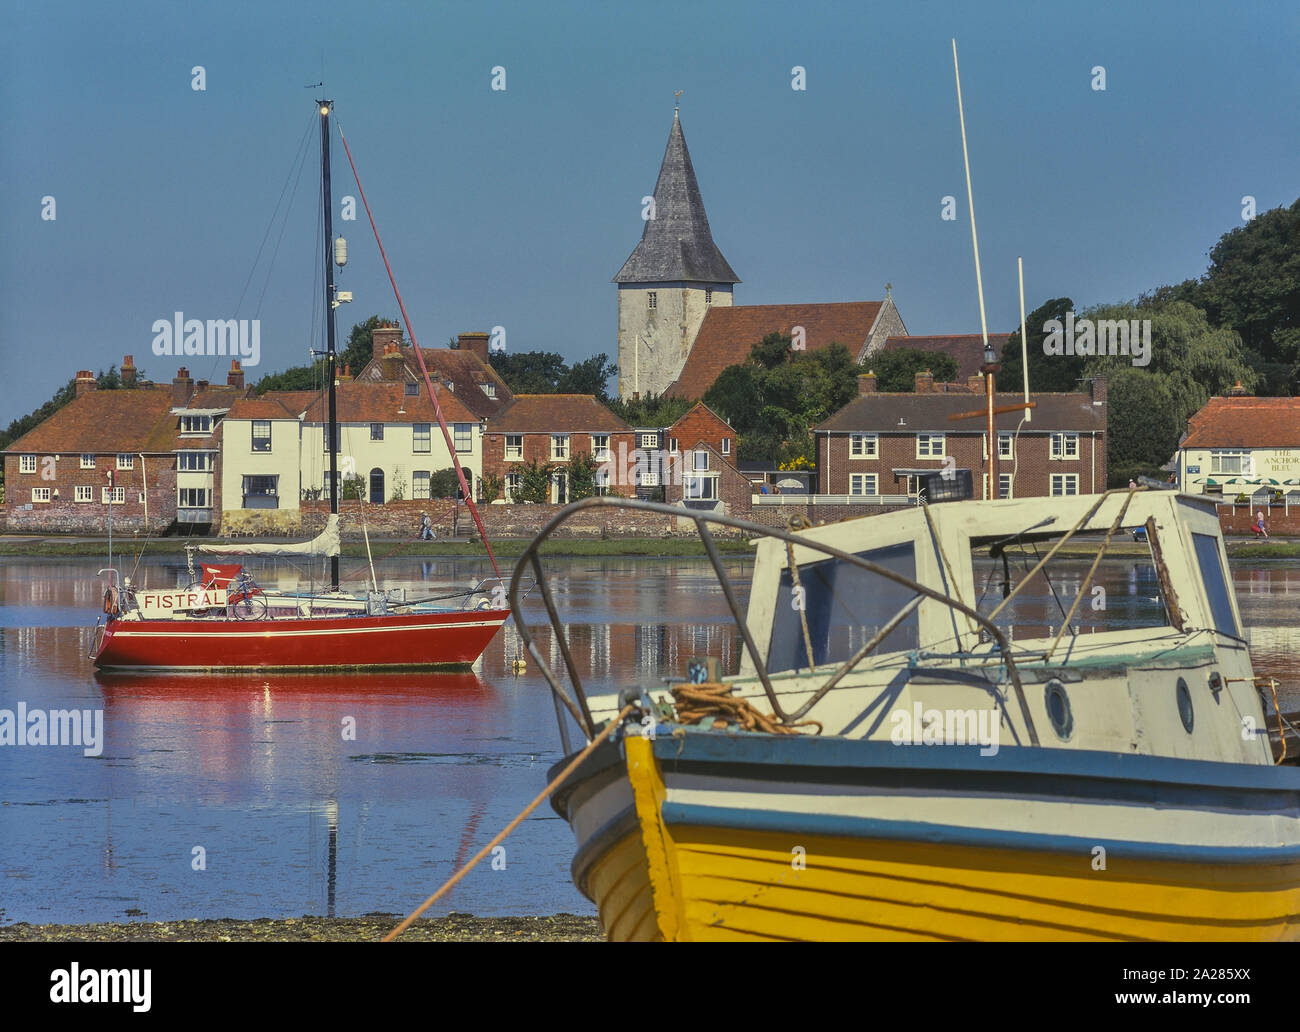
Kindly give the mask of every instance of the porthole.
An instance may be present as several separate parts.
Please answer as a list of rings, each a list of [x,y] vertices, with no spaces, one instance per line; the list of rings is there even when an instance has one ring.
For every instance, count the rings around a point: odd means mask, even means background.
[[[1045,704],[1050,722],[1057,736],[1063,740],[1068,740],[1072,734],[1073,726],[1072,712],[1068,696],[1064,687],[1058,679],[1052,679],[1045,685]]]
[[[1187,733],[1191,734],[1194,726],[1194,712],[1192,698],[1186,681],[1180,677],[1176,685],[1176,697],[1179,714],[1183,725]]]

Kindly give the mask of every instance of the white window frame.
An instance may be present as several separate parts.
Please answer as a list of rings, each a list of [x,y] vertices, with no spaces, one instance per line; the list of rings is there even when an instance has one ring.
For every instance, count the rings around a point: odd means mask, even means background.
[[[696,473],[703,472],[708,472],[710,469],[709,454],[707,450],[703,449],[698,449],[692,453],[692,467],[691,471]]]
[[[34,503],[47,503],[51,502],[51,489],[48,487],[31,488],[31,501]]]
[[[609,489],[611,485],[611,475],[609,470],[597,470],[594,474],[594,482],[595,494],[598,496],[605,496],[609,494]]]
[[[506,434],[504,437],[504,457],[505,461],[523,461],[523,446],[524,436],[521,434]],[[517,444],[512,444],[512,441],[517,441]]]
[[[37,456],[33,454],[31,455],[20,455],[19,472],[23,474],[35,474],[37,471]]]
[[[80,456],[80,464],[79,468],[84,470],[88,469],[92,470],[96,468],[96,456],[92,453],[82,453]]]
[[[504,489],[507,500],[512,503],[515,501],[515,493],[522,488],[522,474],[518,473],[506,473],[504,480]]]
[[[715,475],[707,475],[689,474],[683,477],[683,499],[697,501],[716,501],[719,497],[719,477]]]
[[[211,493],[209,489],[205,488],[177,488],[177,508],[211,508]],[[185,492],[199,492],[199,496],[202,501],[196,502],[184,501]]]
[[[459,455],[473,451],[473,423],[452,423],[453,446]]]
[[[679,451],[679,440],[675,437],[670,437],[668,443],[668,450],[669,454],[677,454]]]
[[[552,461],[567,461],[570,457],[570,434],[550,434],[550,457]]]
[[[116,456],[116,469],[122,471],[129,471],[134,469],[134,455],[127,453],[118,453]]]
[[[1079,491],[1079,474],[1064,474],[1052,473],[1050,479],[1050,494],[1054,497],[1060,497],[1078,495]]]
[[[611,458],[610,447],[611,435],[607,434],[593,434],[591,438],[592,446],[592,457],[595,462],[608,462]]]
[[[120,505],[125,504],[125,490],[124,486],[119,486],[111,488],[105,486],[101,488],[101,504],[105,504]]]
[[[916,458],[927,458],[946,457],[946,434],[928,433],[916,434]]]
[[[74,488],[74,502],[79,503],[88,503],[93,502],[93,485],[76,485]]]
[[[181,436],[208,436],[212,431],[212,417],[208,415],[182,415],[180,422]]]
[[[1079,432],[1053,432],[1051,436],[1051,451],[1050,456],[1052,460],[1061,461],[1073,461],[1079,459]]]
[[[999,473],[999,498],[1007,499],[1014,498],[1014,491],[1013,474],[1009,473]]]
[[[721,454],[726,456],[731,454],[732,439],[729,437],[725,437],[721,439]]]
[[[1245,449],[1216,449],[1210,451],[1210,475],[1240,475],[1248,468],[1251,452]],[[1236,468],[1224,468],[1224,459],[1231,460],[1236,460]]]
[[[487,398],[495,400],[497,396],[496,389],[494,384],[480,384],[481,389]]]
[[[652,450],[658,448],[658,438],[660,436],[656,433],[642,433],[638,435],[638,447],[644,450]]]
[[[431,471],[425,470],[414,470],[412,474],[412,499],[417,500],[431,500]]]
[[[879,457],[878,434],[872,433],[850,434],[849,457],[853,459],[874,459]]]
[[[1010,432],[998,432],[998,459],[1014,459],[1014,434]]]
[[[412,443],[413,453],[420,454],[430,454],[432,438],[431,428],[432,424],[428,423],[412,423],[413,438]]]
[[[878,495],[878,473],[851,473],[849,483],[849,494],[859,496]]]

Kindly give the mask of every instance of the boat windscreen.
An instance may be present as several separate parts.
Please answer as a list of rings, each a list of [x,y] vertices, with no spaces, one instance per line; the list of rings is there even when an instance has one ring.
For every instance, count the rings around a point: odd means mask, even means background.
[[[916,595],[914,591],[840,559],[829,559],[798,566],[800,592],[796,591],[790,569],[782,569],[767,661],[768,670],[774,673],[808,668],[809,664],[799,604],[802,605],[816,665],[847,660],[868,641]],[[909,578],[917,577],[914,544],[906,543],[855,553],[860,557]],[[917,648],[919,637],[918,617],[915,609],[877,646],[880,653]]]

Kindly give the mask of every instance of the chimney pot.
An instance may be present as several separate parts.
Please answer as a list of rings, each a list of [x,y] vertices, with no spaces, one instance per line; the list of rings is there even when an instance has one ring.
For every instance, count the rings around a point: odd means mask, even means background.
[[[927,369],[926,370],[915,373],[914,393],[934,393],[934,377],[931,370]]]
[[[859,396],[876,393],[877,389],[877,378],[873,370],[864,374],[860,374],[857,378],[858,382],[858,392]]]
[[[90,371],[86,370],[81,370],[77,373],[75,385],[75,396],[79,397],[86,393],[97,389],[97,384],[96,379]]]

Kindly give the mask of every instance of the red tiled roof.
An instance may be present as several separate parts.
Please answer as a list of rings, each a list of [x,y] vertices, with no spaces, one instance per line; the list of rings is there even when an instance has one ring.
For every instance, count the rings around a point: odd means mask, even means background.
[[[263,396],[237,400],[231,407],[225,418],[230,419],[295,419],[310,403],[316,397],[315,392],[269,392]],[[306,395],[300,401],[297,395]]]
[[[685,413],[667,429],[670,431],[678,427],[699,410],[702,410],[710,416],[729,431],[733,431],[731,424],[708,406],[702,402],[698,402]]]
[[[368,382],[341,383],[336,390],[337,419],[341,423],[362,423],[375,422],[394,423],[437,422],[437,415],[426,391],[416,396],[406,396],[404,384],[399,382]],[[466,407],[453,392],[443,389],[439,395],[440,405],[446,422],[478,422],[480,418]],[[325,423],[328,418],[328,403],[325,395],[316,395],[306,409],[306,422]]]
[[[566,394],[520,394],[497,416],[488,420],[491,432],[532,433],[555,432],[623,432],[632,429],[592,395]]]
[[[469,349],[431,348],[422,346],[421,351],[430,374],[435,383],[441,380],[451,381],[455,385],[453,393],[479,419],[490,417],[500,412],[513,398],[510,389],[490,365]],[[426,392],[412,345],[399,345],[398,352],[402,356],[405,379],[420,384],[421,394]],[[381,360],[372,359],[355,376],[357,382],[374,382],[376,370],[382,377]],[[480,387],[485,384],[495,386],[496,398],[489,398]]]
[[[174,450],[178,418],[170,414],[172,395],[170,385],[130,389],[92,390],[73,400],[5,449],[8,453],[85,453],[104,454],[127,453],[164,453]]]
[[[249,393],[248,389],[217,385],[207,387],[197,391],[184,405],[175,407],[191,410],[222,410],[227,409],[237,400]]]
[[[908,336],[892,336],[886,339],[880,350],[903,348],[951,354],[958,362],[956,376],[960,381],[979,373],[984,362],[983,349],[983,338],[981,334],[964,334],[958,335]],[[989,334],[989,342],[993,345],[1000,360],[1003,348],[1011,334]],[[870,366],[869,356],[864,364]]]
[[[1300,448],[1300,398],[1269,398],[1248,396],[1212,397],[1206,405],[1188,420],[1188,436],[1180,443],[1181,448],[1231,447],[1236,448]]]
[[[695,398],[701,398],[726,367],[747,361],[753,345],[772,332],[790,333],[795,325],[804,327],[806,350],[813,351],[838,341],[856,357],[866,341],[884,302],[866,302],[712,307],[706,314],[687,359],[676,381],[665,390],[665,394]]]
[[[875,393],[858,396],[813,429],[818,433],[875,432],[970,434],[984,433],[985,424],[981,419],[949,420],[950,415],[981,410],[988,396],[981,394],[978,401],[970,394],[959,390],[945,393]],[[1030,400],[1036,403],[1032,423],[1020,427],[1020,432],[1038,434],[1059,430],[1088,432],[1106,430],[1106,406],[1093,404],[1092,395],[1085,393],[1031,393]],[[1021,423],[1021,411],[1008,411],[995,415],[996,429],[1015,430]],[[1023,400],[1023,394],[995,393],[995,404],[999,407],[1011,406]]]

